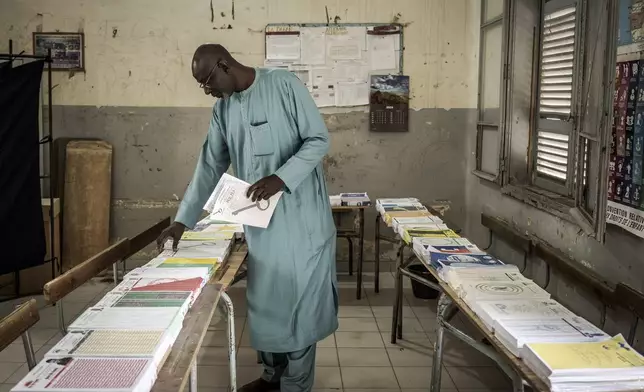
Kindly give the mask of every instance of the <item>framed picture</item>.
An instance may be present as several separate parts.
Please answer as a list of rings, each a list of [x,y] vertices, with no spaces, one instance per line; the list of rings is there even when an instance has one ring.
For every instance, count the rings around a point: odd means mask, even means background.
[[[34,55],[45,56],[48,54],[48,50],[51,49],[52,61],[52,70],[71,71],[85,71],[84,54],[84,33],[70,33],[52,32],[53,33],[33,32],[33,47]]]

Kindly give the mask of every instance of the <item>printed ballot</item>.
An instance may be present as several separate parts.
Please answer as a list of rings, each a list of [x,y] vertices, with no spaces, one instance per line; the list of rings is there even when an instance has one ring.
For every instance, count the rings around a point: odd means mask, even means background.
[[[228,174],[224,174],[204,207],[206,211],[210,212],[210,218],[257,227],[264,228],[268,227],[276,206],[283,192],[279,192],[267,200],[259,200],[254,202],[245,195],[251,185]]]

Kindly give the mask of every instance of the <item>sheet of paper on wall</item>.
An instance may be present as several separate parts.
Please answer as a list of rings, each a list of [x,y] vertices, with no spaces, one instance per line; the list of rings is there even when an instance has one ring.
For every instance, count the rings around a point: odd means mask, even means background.
[[[368,47],[368,51],[370,59],[370,66],[372,71],[381,70],[391,70],[396,69],[396,57],[397,53],[395,48],[396,46],[395,42],[400,37],[397,35],[367,35]]]
[[[264,59],[264,67],[266,68],[277,69],[281,69],[288,70],[291,65],[293,65],[294,61],[276,60],[270,60],[266,59],[265,61]]]
[[[335,95],[335,106],[341,107],[369,105],[369,83],[360,81],[362,82],[338,82]]]
[[[279,192],[267,200],[262,200],[254,202],[245,196],[250,184],[225,173],[221,178],[203,209],[210,212],[210,216],[215,219],[257,227],[264,228],[268,227],[276,206],[283,192]]]
[[[329,107],[334,106],[336,101],[335,94],[335,86],[331,85],[330,84],[329,88],[317,88],[315,85],[311,94],[317,107]]]
[[[369,76],[370,68],[369,64],[361,60],[356,61],[338,61],[334,63],[333,70],[333,79],[338,82],[361,81],[369,81]]]
[[[300,56],[300,37],[298,32],[293,34],[266,34],[266,59],[271,60],[299,60]]]
[[[314,65],[324,65],[326,62],[326,27],[311,27],[307,28],[303,28],[300,32],[301,51],[300,60],[301,64]]]
[[[303,65],[292,64],[288,69],[295,74],[308,88],[312,85],[311,76],[311,70],[309,66]]]
[[[335,82],[333,68],[326,66],[318,66],[316,67],[312,67],[311,72],[311,79],[314,91],[317,90],[330,90],[334,89]]]
[[[326,38],[326,48],[327,58],[333,60],[356,60],[361,58],[366,45],[366,27],[331,27],[327,29]]]

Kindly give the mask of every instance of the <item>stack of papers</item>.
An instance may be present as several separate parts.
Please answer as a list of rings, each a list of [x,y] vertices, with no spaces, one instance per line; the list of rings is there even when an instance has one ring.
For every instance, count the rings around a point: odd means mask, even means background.
[[[398,229],[397,232],[400,236],[407,244],[411,244],[413,239],[417,237],[424,238],[459,238],[458,234],[449,229],[444,223],[429,223],[431,224],[419,225],[398,225]]]
[[[377,199],[376,206],[377,211],[378,211],[387,225],[392,226],[394,218],[402,217],[413,218],[417,218],[431,215],[427,209],[416,198],[402,198],[398,199]]]
[[[111,307],[106,308],[96,307],[91,307],[81,314],[69,327],[69,331],[78,330],[92,330],[96,329],[107,330],[158,330],[163,331],[175,328],[179,321],[182,323],[185,313],[182,308],[168,307],[146,308],[133,308]]]
[[[550,294],[532,281],[527,280],[510,282],[486,281],[481,281],[469,282],[462,285],[460,294],[462,299],[471,307],[476,307],[475,302],[479,301],[505,299],[508,300],[523,300],[527,299],[538,300],[545,300],[550,299]]]
[[[188,309],[192,295],[190,292],[116,292],[114,291],[109,293],[96,304],[93,308],[138,308],[136,307],[151,308],[164,307]]]
[[[369,196],[365,193],[342,193],[340,196],[342,206],[370,206],[371,202]]]
[[[333,207],[337,207],[342,205],[342,200],[341,195],[330,195],[329,197],[330,205]]]
[[[400,226],[423,226],[441,224],[444,222],[437,216],[420,216],[418,217],[401,217],[393,218],[392,223],[392,229],[398,234],[400,230]]]
[[[11,390],[16,392],[37,391],[85,391],[138,392],[149,391],[152,387],[156,378],[156,368],[152,360],[144,358],[105,358],[64,357],[60,358],[47,358],[42,361]]]
[[[575,315],[556,301],[551,299],[547,300],[512,300],[498,299],[500,300],[480,301],[472,304],[471,306],[474,311],[490,331],[494,331],[496,323],[505,320],[527,320],[557,318],[572,316]]]
[[[599,342],[565,343],[537,343],[527,344],[522,352],[523,359],[532,370],[549,385],[552,391],[631,391],[644,389],[644,357],[635,351],[620,334],[610,339]]]
[[[610,338],[609,336],[589,322],[578,316],[571,315],[558,318],[553,318],[513,320],[509,319],[499,320],[495,320],[495,335],[499,340],[510,352],[517,357],[521,357],[521,351],[525,344],[536,343],[571,342],[591,342],[604,341]]]

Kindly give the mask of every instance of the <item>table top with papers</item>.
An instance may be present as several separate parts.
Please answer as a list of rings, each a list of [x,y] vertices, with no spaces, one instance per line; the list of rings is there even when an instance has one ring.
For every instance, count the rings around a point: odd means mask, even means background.
[[[157,392],[173,392],[185,390],[189,377],[191,366],[196,358],[220,298],[221,290],[225,290],[233,281],[240,268],[243,264],[247,254],[247,244],[242,244],[237,249],[233,249],[228,258],[228,262],[220,268],[204,288],[194,304],[185,316],[182,329],[161,367],[152,391]]]
[[[548,392],[550,389],[543,380],[540,379],[521,359],[516,357],[496,338],[492,332],[488,330],[480,318],[474,312],[459,296],[456,291],[445,282],[440,279],[437,271],[426,263],[422,255],[415,251],[414,253],[427,269],[437,280],[444,294],[450,298],[458,308],[478,329],[494,347],[496,351],[506,358],[508,362],[518,373],[523,379],[531,385],[534,391],[543,392]]]

